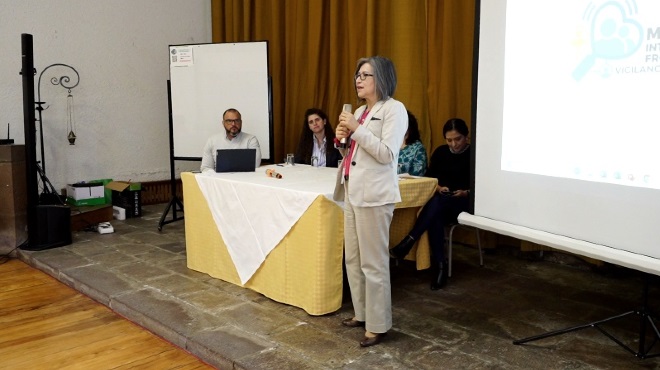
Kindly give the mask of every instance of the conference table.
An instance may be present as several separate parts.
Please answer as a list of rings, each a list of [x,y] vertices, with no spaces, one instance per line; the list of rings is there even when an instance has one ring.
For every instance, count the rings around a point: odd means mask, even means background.
[[[273,300],[301,308],[311,315],[322,315],[336,311],[341,307],[342,297],[343,218],[342,203],[332,201],[337,169],[298,165],[292,166],[267,165],[248,173],[182,173],[187,264],[188,268],[257,292]],[[414,224],[418,211],[434,193],[437,183],[436,178],[401,178],[399,184],[402,201],[396,204],[391,228],[390,247],[398,243]],[[427,239],[424,235],[406,258],[415,261],[418,269],[428,268],[430,264],[430,251]],[[282,174],[282,178],[270,177],[264,172],[270,169]]]

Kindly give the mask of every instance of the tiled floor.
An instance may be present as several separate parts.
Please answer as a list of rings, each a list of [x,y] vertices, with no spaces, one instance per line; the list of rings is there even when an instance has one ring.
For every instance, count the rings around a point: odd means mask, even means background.
[[[187,269],[185,251],[184,220],[168,224],[159,232],[157,226],[165,205],[144,207],[144,217],[112,222],[116,233],[105,235],[89,232],[75,232],[73,245],[37,252],[19,251],[20,258],[108,306],[120,314],[193,353],[211,364],[224,369],[494,369],[660,369],[658,358],[639,359],[593,328],[586,329],[520,345],[513,345],[514,340],[562,328],[591,322],[636,308],[640,305],[642,281],[638,273],[615,266],[596,272],[574,257],[546,252],[542,260],[537,253],[524,254],[508,248],[498,248],[485,256],[485,267],[479,268],[476,250],[460,245],[454,248],[454,274],[445,290],[429,291],[427,273],[415,271],[407,264],[392,268],[394,326],[383,344],[365,349],[358,346],[363,330],[344,328],[339,321],[352,316],[351,304],[347,301],[338,312],[320,317],[309,316],[303,310],[275,302],[259,294]],[[604,326],[637,352],[640,321],[635,314]],[[655,280],[651,287],[651,304],[657,307],[658,293]]]

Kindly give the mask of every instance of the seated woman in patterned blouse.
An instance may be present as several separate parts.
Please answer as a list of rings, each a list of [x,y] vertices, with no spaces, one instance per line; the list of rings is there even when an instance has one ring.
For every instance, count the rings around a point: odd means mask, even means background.
[[[420,140],[420,134],[416,117],[408,110],[408,129],[405,135],[403,143],[399,153],[398,164],[399,162],[399,173],[407,173],[414,176],[424,176],[427,166],[427,152]]]

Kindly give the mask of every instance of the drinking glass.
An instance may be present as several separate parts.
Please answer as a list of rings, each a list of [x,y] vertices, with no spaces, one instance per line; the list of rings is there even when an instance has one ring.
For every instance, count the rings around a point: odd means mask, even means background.
[[[292,153],[290,153],[286,155],[286,165],[291,166],[295,165],[294,164],[294,154]]]

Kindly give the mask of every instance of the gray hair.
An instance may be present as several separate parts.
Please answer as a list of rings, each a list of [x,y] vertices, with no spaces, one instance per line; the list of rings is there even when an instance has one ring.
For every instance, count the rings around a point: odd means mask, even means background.
[[[393,62],[387,58],[379,56],[374,56],[366,58],[362,58],[358,60],[354,76],[358,73],[362,65],[368,63],[372,66],[373,70],[376,93],[379,100],[385,100],[393,96],[397,83],[396,71]]]

